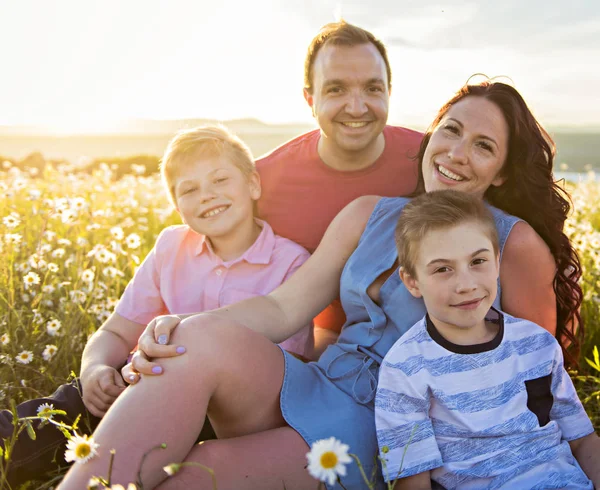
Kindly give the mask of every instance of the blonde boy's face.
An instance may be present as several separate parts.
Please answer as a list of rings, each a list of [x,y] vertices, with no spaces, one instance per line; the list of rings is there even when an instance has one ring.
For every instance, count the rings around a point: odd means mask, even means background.
[[[219,157],[200,158],[181,166],[176,175],[173,182],[176,207],[184,222],[196,232],[212,238],[225,238],[230,235],[235,236],[236,231],[253,223],[253,203],[261,196],[260,180],[256,172],[248,176],[229,160],[225,154]]]
[[[401,268],[400,275],[405,285],[413,296],[423,298],[430,317],[443,336],[446,330],[452,331],[483,327],[485,315],[492,305],[497,293],[497,281],[499,270],[499,263],[491,241],[478,223],[471,222],[427,233],[419,245],[414,278]]]

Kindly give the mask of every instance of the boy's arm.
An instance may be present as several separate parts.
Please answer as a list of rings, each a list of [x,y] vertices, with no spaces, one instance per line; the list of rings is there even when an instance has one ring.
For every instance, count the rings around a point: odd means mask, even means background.
[[[431,482],[430,471],[426,471],[421,473],[395,481],[392,485],[393,490],[432,490]]]
[[[404,341],[411,341],[405,337],[391,348],[381,365],[375,403],[375,423],[385,481],[399,480],[394,488],[429,488],[410,485],[421,485],[425,478],[429,478],[429,471],[443,465],[429,413],[430,407],[428,380],[423,377],[423,370],[416,368],[414,362],[413,349],[405,347]],[[413,477],[408,484],[399,482]]]
[[[600,437],[595,433],[591,433],[591,434],[569,442],[573,454],[581,467],[587,476],[593,483],[595,487],[600,489]]]
[[[84,405],[94,415],[100,418],[104,415],[112,403],[126,387],[118,370],[118,368],[123,364],[129,353],[136,345],[138,337],[144,329],[145,325],[133,322],[114,312],[99,329],[90,337],[83,351],[80,375],[82,386]]]
[[[600,440],[594,432],[593,426],[578,396],[572,381],[565,369],[562,351],[559,345],[555,341],[555,354],[552,372],[551,390],[553,399],[553,403],[550,413],[550,419],[556,421],[562,433],[562,439],[568,441],[574,456],[589,479],[593,481],[595,487],[600,489],[600,460],[598,456],[600,452]]]

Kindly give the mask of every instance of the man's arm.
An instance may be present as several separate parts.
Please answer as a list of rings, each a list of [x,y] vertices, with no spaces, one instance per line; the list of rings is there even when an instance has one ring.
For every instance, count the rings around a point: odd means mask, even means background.
[[[587,476],[593,483],[595,487],[600,489],[600,438],[595,432],[586,436],[569,442],[573,454],[581,467]]]

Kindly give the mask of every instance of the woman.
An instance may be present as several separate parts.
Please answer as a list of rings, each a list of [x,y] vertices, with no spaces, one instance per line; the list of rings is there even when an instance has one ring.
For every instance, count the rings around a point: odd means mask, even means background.
[[[168,449],[150,453],[141,472],[145,488],[153,488],[164,480],[163,465],[179,461],[199,462],[215,470],[219,488],[295,489],[316,487],[306,470],[306,453],[313,441],[333,435],[350,445],[350,451],[358,455],[368,475],[372,470],[377,449],[373,418],[373,402],[379,363],[393,342],[424,314],[424,304],[410,295],[399,280],[393,236],[396,219],[407,199],[382,199],[368,195],[353,202],[334,219],[316,252],[291,280],[266,297],[251,299],[209,314],[197,315],[180,321],[170,316],[151,323],[140,340],[140,347],[150,357],[171,357],[179,344],[188,348],[185,355],[159,361],[165,372],[161,377],[147,376],[118,399],[95,432],[95,439],[104,449],[100,457],[72,468],[60,488],[82,488],[91,475],[104,475],[108,466],[108,448],[116,448],[112,482],[134,482],[143,453],[165,441]],[[575,319],[582,294],[576,282],[579,272],[578,259],[562,230],[569,206],[552,180],[552,147],[520,96],[510,85],[488,82],[463,88],[441,111],[425,137],[420,151],[421,191],[452,188],[483,197],[500,208],[526,218],[531,224],[498,210],[494,211],[501,241],[501,277],[495,305],[515,316],[527,318],[564,337],[564,326]],[[348,318],[337,343],[328,348],[317,363],[304,364],[272,344],[294,333],[339,293]],[[186,468],[159,488],[210,488],[210,475],[197,468]],[[220,439],[193,445],[207,412]],[[364,488],[356,465],[349,465],[345,488]],[[156,364],[139,357],[135,369],[148,374]],[[171,345],[158,345],[153,341],[163,335],[171,338]]]

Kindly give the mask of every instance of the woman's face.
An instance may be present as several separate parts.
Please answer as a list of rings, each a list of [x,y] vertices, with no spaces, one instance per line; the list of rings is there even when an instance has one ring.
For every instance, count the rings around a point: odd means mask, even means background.
[[[424,183],[426,192],[437,190],[452,189],[469,193],[482,197],[489,187],[501,185],[505,180],[501,173],[508,151],[509,130],[503,115],[499,108],[492,102],[482,97],[474,96],[467,96],[452,106],[434,129],[424,154],[422,168]]]

